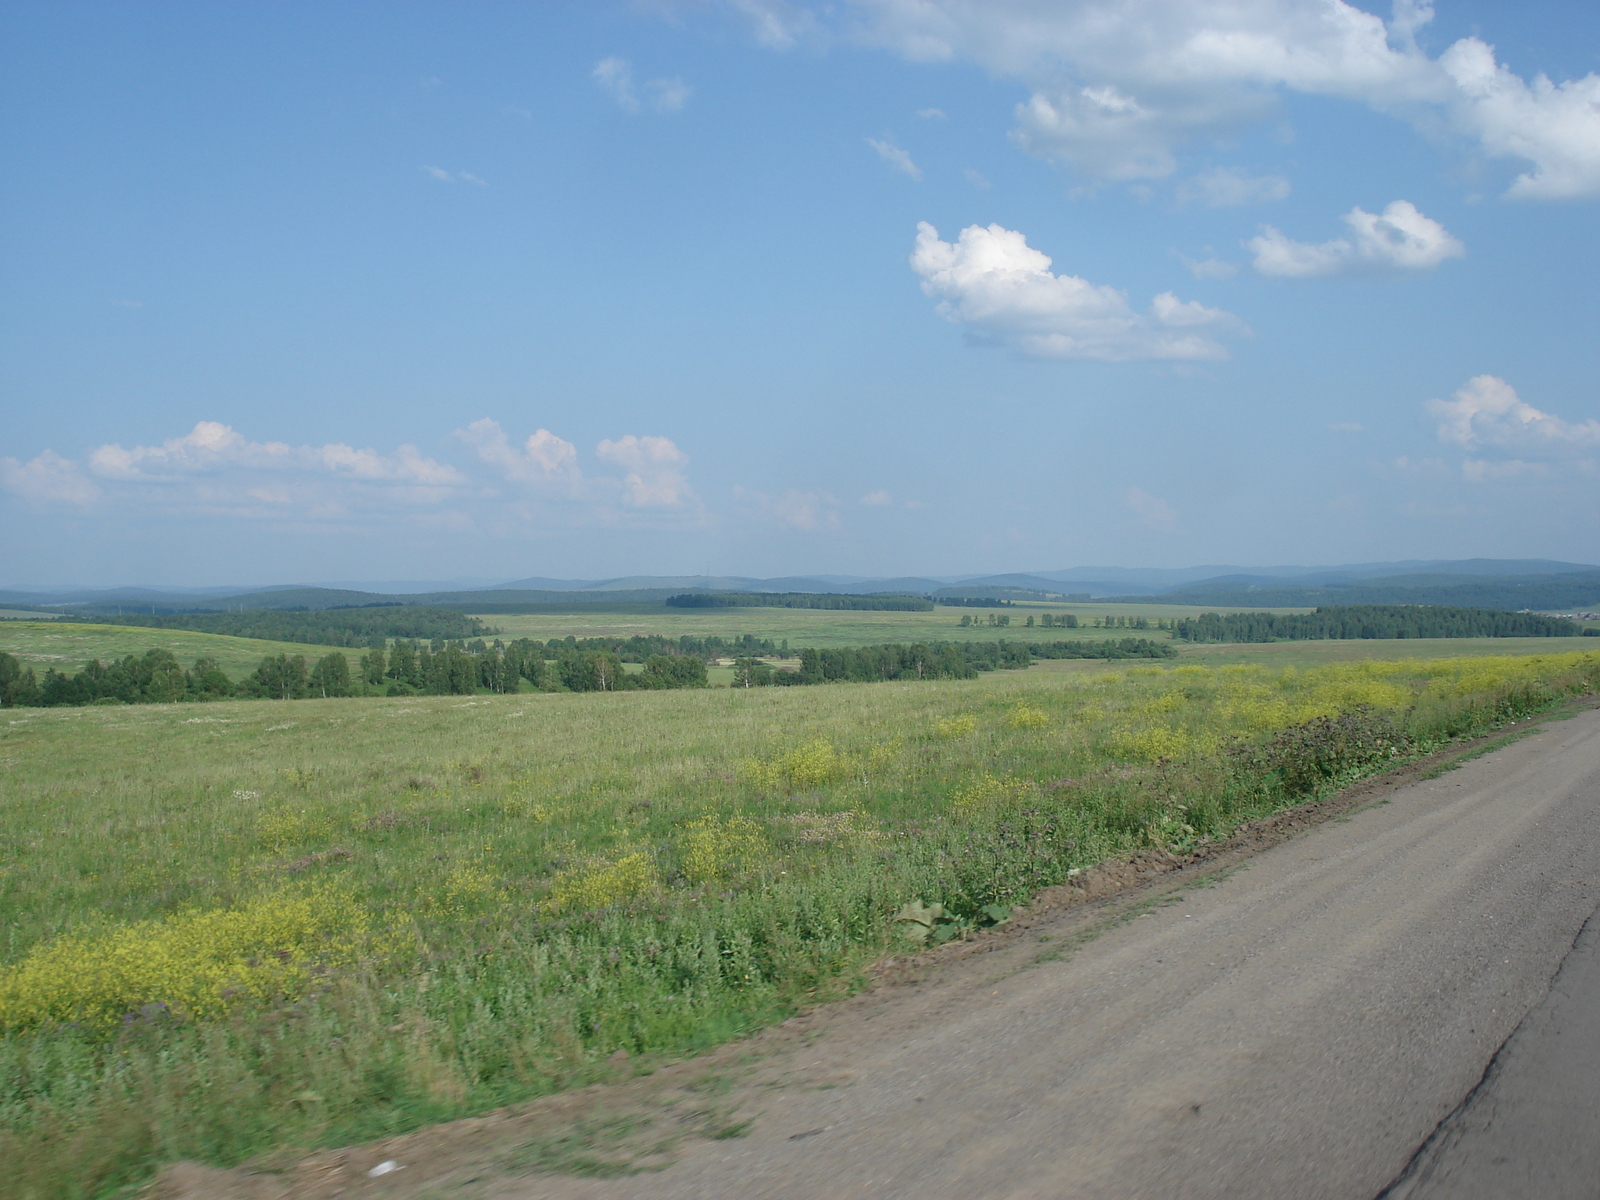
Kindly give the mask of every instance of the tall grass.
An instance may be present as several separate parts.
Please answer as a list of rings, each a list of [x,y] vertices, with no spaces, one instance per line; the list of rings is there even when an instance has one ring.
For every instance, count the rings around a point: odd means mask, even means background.
[[[1141,667],[1095,674],[1034,672],[957,682],[721,691],[231,704],[192,708],[37,710],[14,715],[0,738],[6,804],[0,814],[0,1152],[10,1193],[34,1198],[111,1195],[176,1156],[230,1163],[267,1149],[357,1140],[482,1110],[596,1077],[610,1053],[689,1053],[851,988],[864,965],[896,944],[891,917],[911,899],[940,903],[957,919],[1023,900],[1080,867],[1156,844],[1180,849],[1445,740],[1476,733],[1600,684],[1600,654],[1367,663],[1278,671],[1254,667]]]

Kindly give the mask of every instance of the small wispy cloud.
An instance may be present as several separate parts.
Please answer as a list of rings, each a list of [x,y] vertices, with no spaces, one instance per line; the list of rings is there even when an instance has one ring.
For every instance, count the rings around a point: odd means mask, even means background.
[[[1125,502],[1138,518],[1149,528],[1160,531],[1170,531],[1176,527],[1178,515],[1173,506],[1166,501],[1138,487],[1130,487],[1125,494]]]
[[[923,178],[923,172],[916,165],[907,151],[890,142],[869,137],[864,140],[877,153],[880,158],[895,170],[906,175],[917,182]]]
[[[1291,190],[1290,181],[1277,175],[1253,176],[1230,168],[1218,167],[1184,180],[1176,190],[1177,199],[1183,204],[1199,204],[1215,208],[1240,206],[1273,202],[1287,197]]]
[[[113,299],[109,302],[114,306],[134,310],[142,309],[144,306],[144,302],[126,299]]]
[[[1208,246],[1205,251],[1208,256],[1204,259],[1193,259],[1181,253],[1177,255],[1195,279],[1219,279],[1232,277],[1239,269],[1237,265],[1217,258]]]
[[[737,486],[732,490],[736,499],[751,506],[763,517],[775,523],[806,532],[839,528],[838,499],[829,493],[820,491],[807,491],[791,488],[777,496]]]
[[[621,109],[636,114],[646,105],[659,112],[668,113],[680,111],[684,106],[692,90],[681,78],[661,78],[648,81],[643,85],[643,98],[635,84],[632,66],[628,59],[612,56],[599,61],[591,72],[591,76],[600,87],[611,95]]]
[[[436,166],[424,164],[421,169],[431,178],[439,182],[446,183],[464,182],[478,186],[488,186],[486,180],[474,174],[467,172],[452,172]]]
[[[936,107],[926,107],[918,110],[916,114],[919,118],[925,119],[942,120],[947,119],[947,114],[942,110]]]
[[[887,506],[893,503],[890,493],[886,490],[878,489],[863,495],[860,499],[860,503],[865,506]]]
[[[649,81],[646,86],[652,94],[652,107],[661,112],[676,112],[683,108],[691,92],[689,86],[681,79],[675,77]]]
[[[976,169],[966,168],[963,172],[963,177],[968,184],[983,190],[988,190],[991,186],[990,181]]]

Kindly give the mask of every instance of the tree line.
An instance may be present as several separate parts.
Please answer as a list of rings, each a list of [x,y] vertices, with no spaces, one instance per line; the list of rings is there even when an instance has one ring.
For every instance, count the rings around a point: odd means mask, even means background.
[[[934,601],[922,597],[903,595],[849,595],[818,593],[695,593],[677,594],[666,599],[666,605],[680,608],[775,607],[832,610],[882,611],[931,611],[934,607]]]
[[[477,638],[497,631],[476,618],[450,609],[389,604],[313,611],[259,609],[237,612],[98,616],[91,618],[94,623],[173,629],[267,640],[354,648],[375,646],[394,638],[454,640]]]
[[[1172,628],[1172,621],[1141,616],[1118,616],[1108,615],[1101,618],[1080,618],[1074,614],[1060,614],[1044,613],[1025,617],[1025,627],[1062,628],[1121,628],[1135,630],[1160,630]],[[962,627],[989,626],[1010,627],[1012,615],[1003,613],[989,613],[986,618],[980,615],[963,615],[958,623]]]
[[[1262,612],[1212,613],[1176,621],[1173,636],[1189,642],[1251,643],[1284,640],[1322,640],[1489,637],[1565,637],[1600,631],[1584,630],[1573,621],[1531,613],[1463,607],[1406,605],[1323,606],[1308,614],[1275,614]]]
[[[643,658],[638,671],[627,671],[617,648],[582,644],[576,639],[487,643],[480,639],[472,642],[424,643],[408,639],[365,651],[353,667],[347,655],[337,650],[316,659],[287,654],[267,655],[251,674],[234,683],[209,656],[201,658],[187,671],[169,650],[156,649],[108,662],[92,661],[76,674],[47,669],[42,679],[14,656],[0,651],[0,706],[42,707],[211,701],[232,698],[297,699],[384,695],[463,695],[531,690],[587,692],[707,687],[707,659],[695,653],[651,653]],[[1171,645],[1140,638],[1044,643],[1018,642],[903,644],[800,650],[798,671],[777,668],[750,653],[735,659],[735,686],[778,686],[913,679],[973,678],[981,671],[1025,668],[1036,658],[1155,658],[1173,655]],[[627,641],[632,639],[583,639],[586,643]]]
[[[893,643],[855,648],[801,649],[799,671],[777,670],[755,658],[736,660],[734,687],[789,686],[835,682],[865,682],[973,678],[980,672],[1001,669],[1025,669],[1036,659],[1088,659],[1171,658],[1177,653],[1169,643],[1137,638],[1042,643],[996,642],[945,642],[910,644]]]

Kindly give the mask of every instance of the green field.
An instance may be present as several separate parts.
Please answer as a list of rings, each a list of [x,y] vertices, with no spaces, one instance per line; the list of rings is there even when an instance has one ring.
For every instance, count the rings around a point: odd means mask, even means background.
[[[1230,664],[1259,664],[1265,666],[1317,666],[1332,663],[1409,658],[1430,659],[1476,656],[1563,654],[1590,650],[1590,642],[1578,638],[1507,638],[1358,639],[1237,644],[1179,645],[1179,660],[1215,666]]]
[[[644,634],[736,637],[746,633],[780,642],[786,638],[792,648],[848,646],[940,640],[1066,640],[1076,637],[1126,636],[1131,633],[1157,638],[1169,636],[1161,631],[1026,628],[1026,618],[1048,612],[1098,621],[1104,616],[1161,618],[1192,617],[1204,611],[1242,611],[1237,609],[1205,609],[1168,605],[1019,604],[1006,609],[936,608],[929,612],[889,612],[771,608],[671,609],[659,612],[582,612],[479,615],[479,619],[503,631],[503,638],[625,637]],[[1011,616],[1010,627],[960,626],[962,615],[986,618],[992,613]],[[1298,613],[1306,609],[1265,610]]]
[[[1287,671],[1257,663],[1047,667],[956,681],[763,689],[410,698],[9,710],[0,724],[0,1150],[12,1195],[107,1196],[176,1157],[230,1164],[269,1150],[364,1140],[603,1077],[615,1049],[644,1057],[687,1054],[849,989],[866,963],[906,942],[894,914],[912,900],[948,906],[934,938],[994,918],[1075,868],[1157,844],[1180,850],[1361,772],[1600,684],[1600,654],[1575,654],[1562,655],[1336,663]],[[1307,735],[1283,732],[1320,717],[1353,712],[1347,723]]]
[[[42,674],[43,669],[52,667],[66,673],[76,672],[91,658],[104,662],[157,648],[170,650],[186,668],[203,655],[214,658],[225,673],[236,680],[254,671],[264,657],[281,653],[304,656],[310,661],[331,651],[332,647],[117,625],[19,621],[0,623],[0,651],[10,653]]]

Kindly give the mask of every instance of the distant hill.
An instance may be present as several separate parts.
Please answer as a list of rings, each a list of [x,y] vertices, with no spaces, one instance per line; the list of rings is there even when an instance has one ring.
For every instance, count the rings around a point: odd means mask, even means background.
[[[1486,609],[1550,611],[1600,608],[1600,568],[1545,575],[1479,575],[1419,574],[1312,585],[1297,585],[1274,581],[1262,583],[1220,580],[1164,591],[1159,597],[1162,602],[1187,605],[1239,607],[1314,607],[1332,605],[1438,605]],[[1130,595],[1111,602],[1146,602],[1151,597]]]
[[[117,615],[338,608],[386,604],[418,605],[487,612],[625,605],[660,606],[668,596],[690,593],[800,593],[853,595],[894,594],[957,599],[1052,599],[1084,595],[1110,602],[1160,600],[1178,604],[1308,608],[1322,604],[1419,603],[1542,609],[1600,605],[1600,567],[1560,561],[1473,559],[1354,564],[1326,566],[1142,568],[1082,567],[1068,570],[937,577],[790,576],[777,578],[710,576],[628,576],[593,581],[529,577],[493,587],[427,587],[410,581],[388,590],[350,586],[288,585],[246,588],[0,588],[0,606],[41,607],[89,615]]]

